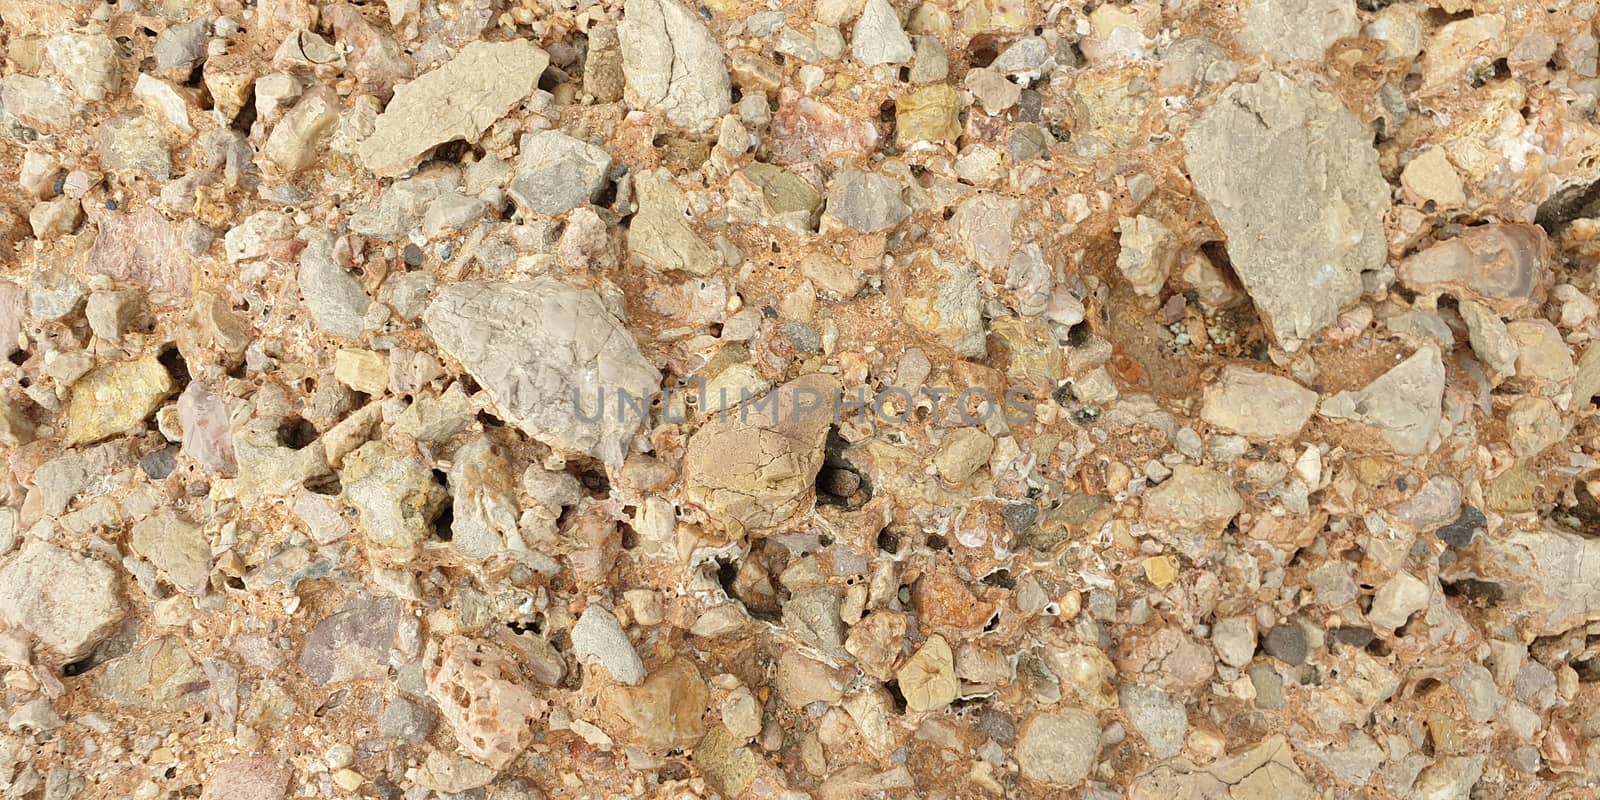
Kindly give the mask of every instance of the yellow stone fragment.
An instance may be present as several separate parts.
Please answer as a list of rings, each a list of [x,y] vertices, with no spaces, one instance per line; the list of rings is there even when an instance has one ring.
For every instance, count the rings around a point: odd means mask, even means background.
[[[896,121],[898,142],[903,146],[919,142],[943,142],[956,140],[961,132],[958,111],[958,97],[955,89],[946,84],[933,84],[901,97],[896,101]]]
[[[332,778],[335,784],[346,792],[355,792],[365,781],[364,777],[353,769],[345,768],[333,773]]]
[[[373,396],[381,395],[385,392],[388,381],[387,361],[384,356],[374,351],[354,349],[342,349],[336,352],[334,370],[335,378],[353,390]]]
[[[1143,561],[1143,568],[1147,578],[1157,589],[1164,589],[1175,581],[1178,576],[1180,566],[1176,557],[1168,555],[1149,557]]]
[[[90,371],[72,385],[69,402],[66,444],[70,446],[93,442],[126,432],[139,424],[157,410],[163,400],[174,392],[175,386],[165,367],[153,355],[142,359],[103,366]]]

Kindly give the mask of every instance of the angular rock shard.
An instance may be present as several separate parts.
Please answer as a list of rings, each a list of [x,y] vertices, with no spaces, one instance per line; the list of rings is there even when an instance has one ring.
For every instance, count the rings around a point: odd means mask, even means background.
[[[526,40],[519,39],[503,42],[475,42],[464,47],[452,60],[410,82],[397,86],[387,107],[377,119],[371,135],[356,145],[356,154],[364,167],[381,176],[395,176],[407,171],[436,146],[457,139],[472,141],[532,92],[549,61],[548,54]]]
[[[1216,382],[1205,389],[1201,418],[1215,426],[1247,436],[1266,438],[1288,438],[1297,436],[1316,408],[1317,394],[1290,379],[1237,366],[1229,366],[1224,369]]]
[[[428,330],[441,347],[464,366],[493,399],[501,416],[530,435],[554,446],[590,455],[619,466],[642,419],[635,400],[646,404],[660,385],[660,373],[644,358],[632,336],[592,290],[573,288],[550,278],[524,282],[462,282],[442,290],[423,315]]]
[[[1183,138],[1189,174],[1227,237],[1227,251],[1234,267],[1275,339],[1286,346],[1311,337],[1333,322],[1341,310],[1361,296],[1361,272],[1382,267],[1387,253],[1382,220],[1390,198],[1368,130],[1335,97],[1298,78],[1268,71],[1255,82],[1230,86],[1212,107],[1203,112]]]
[[[1360,390],[1340,392],[1323,400],[1320,412],[1325,417],[1347,420],[1369,426],[1396,452],[1407,455],[1423,454],[1440,422],[1445,376],[1440,350],[1430,343]]]
[[[731,84],[722,50],[701,20],[694,12],[673,0],[626,0],[622,21],[618,25],[625,79],[625,98],[630,105],[641,108],[660,108],[673,123],[695,132],[704,131],[731,108]]]

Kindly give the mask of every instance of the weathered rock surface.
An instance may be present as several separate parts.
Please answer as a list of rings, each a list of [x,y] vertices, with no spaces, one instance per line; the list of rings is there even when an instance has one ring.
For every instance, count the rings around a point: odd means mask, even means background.
[[[523,209],[551,215],[562,214],[580,205],[593,201],[605,184],[612,160],[604,150],[556,131],[545,131],[526,135],[521,140],[516,174],[510,185],[510,194]]]
[[[157,357],[149,356],[142,359],[103,366],[93,370],[73,384],[68,404],[66,441],[68,445],[90,443],[125,432],[145,421],[175,389],[171,375]]]
[[[1431,344],[1421,349],[1362,389],[1337,393],[1324,399],[1319,410],[1323,416],[1355,422],[1369,427],[1390,447],[1402,454],[1418,454],[1426,451],[1440,421],[1445,376],[1439,349]]]
[[[644,359],[632,337],[592,291],[577,289],[546,278],[534,281],[505,283],[467,282],[448,287],[431,302],[423,318],[435,341],[466,368],[487,391],[506,420],[531,435],[558,447],[589,454],[612,464],[621,464],[630,437],[642,421],[627,400],[647,402],[660,383],[659,373]]]
[[[1406,286],[1421,292],[1447,292],[1463,300],[1469,299],[1485,305],[1502,314],[1509,314],[1541,298],[1548,254],[1547,236],[1542,228],[1532,225],[1499,224],[1468,228],[1459,236],[1433,245],[1402,260],[1396,267],[1396,275]]]
[[[433,521],[448,503],[449,496],[444,487],[437,483],[425,463],[380,441],[374,441],[363,445],[346,457],[341,475],[346,498],[357,511],[363,531],[373,543],[387,547],[404,548],[416,545],[433,535]]]
[[[630,105],[641,108],[658,108],[675,124],[695,132],[703,131],[729,110],[731,85],[722,50],[702,21],[692,11],[673,0],[628,0],[624,5],[623,18],[617,27],[626,82],[625,98]]]
[[[1316,409],[1317,394],[1288,379],[1238,366],[1228,366],[1223,369],[1216,382],[1207,387],[1200,415],[1209,424],[1250,437],[1269,438],[1293,438],[1301,431]]]
[[[825,440],[831,424],[834,399],[841,386],[835,378],[812,374],[781,385],[762,398],[750,399],[711,418],[690,437],[684,459],[684,497],[707,511],[717,522],[733,532],[771,528],[796,514],[811,498],[814,481],[823,461]]]
[[[1091,714],[1074,709],[1052,712],[1041,712],[1022,724],[1016,748],[1016,757],[1023,777],[1044,783],[1067,786],[1075,785],[1087,776],[1098,755],[1101,727]]]
[[[608,610],[592,605],[585,609],[572,631],[573,651],[580,662],[599,665],[605,669],[613,679],[625,684],[638,685],[645,677],[644,665],[617,619]]]
[[[73,661],[84,656],[111,633],[127,613],[116,572],[106,564],[41,541],[30,541],[0,571],[0,613],[10,625],[22,628],[56,656],[66,661]]]
[[[544,51],[523,39],[501,42],[473,42],[440,67],[394,89],[394,95],[373,124],[372,132],[355,147],[362,165],[379,176],[393,176],[407,171],[434,147],[455,140],[475,141],[481,133],[533,92],[550,59]]]
[[[1256,82],[1229,87],[1212,107],[1201,114],[1183,138],[1186,164],[1197,189],[1223,229],[1233,266],[1276,340],[1287,344],[1315,336],[1361,294],[1360,273],[1383,265],[1385,249],[1382,220],[1389,193],[1378,169],[1377,155],[1358,120],[1335,97],[1289,75],[1267,71]]]

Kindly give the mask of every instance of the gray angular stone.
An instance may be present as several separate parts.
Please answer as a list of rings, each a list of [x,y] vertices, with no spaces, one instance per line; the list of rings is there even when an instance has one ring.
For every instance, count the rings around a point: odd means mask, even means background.
[[[626,0],[622,20],[618,25],[624,75],[626,80],[624,96],[628,104],[637,108],[659,108],[672,123],[696,132],[705,131],[731,109],[731,82],[722,50],[698,14],[674,0]]]
[[[303,235],[307,245],[301,255],[298,282],[302,297],[318,327],[332,335],[351,339],[359,337],[363,329],[365,316],[371,301],[357,278],[339,265],[335,257],[335,235],[325,231],[312,231]]]
[[[1395,629],[1405,624],[1412,614],[1427,607],[1430,591],[1427,584],[1406,572],[1398,572],[1380,587],[1374,597],[1366,618],[1375,626],[1390,629]]]
[[[1291,666],[1299,666],[1304,663],[1308,655],[1308,638],[1302,626],[1293,620],[1289,620],[1270,629],[1263,639],[1262,648],[1267,654]]]
[[[1130,723],[1145,739],[1156,758],[1166,759],[1178,755],[1182,750],[1188,727],[1186,711],[1182,702],[1173,699],[1164,691],[1158,688],[1131,685],[1122,687],[1119,693],[1120,704]]]
[[[1469,299],[1461,299],[1458,305],[1458,310],[1467,327],[1472,350],[1481,362],[1500,377],[1515,375],[1518,350],[1510,336],[1506,325],[1498,314],[1487,306]]]
[[[83,110],[81,104],[61,86],[43,79],[23,74],[13,74],[0,78],[0,106],[6,115],[42,132],[53,132],[67,129],[76,124]]]
[[[97,695],[113,703],[158,712],[169,712],[203,702],[208,681],[202,668],[177,637],[163,637],[142,644],[127,654],[111,660],[102,666],[94,691]]]
[[[836,658],[843,658],[847,654],[844,647],[845,631],[839,614],[842,601],[841,594],[832,586],[819,586],[796,592],[783,606],[782,614],[784,625],[800,639],[823,653]]]
[[[523,38],[500,42],[474,42],[462,48],[454,57],[436,69],[395,88],[394,96],[376,120],[371,135],[356,144],[356,155],[367,169],[380,176],[395,176],[408,170],[436,146],[455,140],[475,141],[482,132],[533,93],[550,59],[544,51]]]
[[[0,612],[11,625],[27,630],[38,642],[66,661],[73,661],[83,657],[114,631],[128,611],[121,594],[118,572],[106,564],[37,540],[30,540],[16,557],[0,570]]]
[[[1213,106],[1200,114],[1183,138],[1188,172],[1225,234],[1230,261],[1274,337],[1286,346],[1316,335],[1362,294],[1361,271],[1383,267],[1387,254],[1382,218],[1389,204],[1389,187],[1382,177],[1369,130],[1335,97],[1302,80],[1269,70],[1255,82],[1231,85]]]
[[[1424,454],[1440,422],[1445,375],[1440,352],[1436,346],[1428,344],[1360,390],[1340,392],[1325,399],[1319,411],[1323,416],[1360,423],[1371,427],[1396,452],[1408,455]]]
[[[391,739],[405,745],[415,745],[425,741],[436,725],[435,714],[425,706],[396,695],[386,703],[379,718],[379,734],[386,739]]]
[[[521,209],[549,215],[560,215],[579,205],[592,202],[604,186],[612,161],[605,150],[557,131],[543,131],[524,135],[521,140],[516,174],[510,185],[509,193]]]
[[[893,7],[887,0],[866,0],[863,9],[854,26],[851,38],[851,51],[856,60],[869,67],[884,64],[901,64],[912,60],[914,51],[910,40],[907,36]]]
[[[601,666],[617,681],[631,685],[637,685],[643,682],[646,673],[643,663],[618,620],[611,612],[595,604],[589,604],[570,632],[574,656],[582,663]]]
[[[540,279],[526,282],[464,282],[444,288],[423,315],[428,330],[441,347],[464,366],[490,396],[502,417],[530,435],[555,446],[588,454],[619,466],[642,419],[626,403],[618,410],[619,395],[645,401],[660,386],[660,373],[644,358],[630,332],[608,310],[594,291],[574,288],[554,280]]]
[[[901,197],[902,188],[899,182],[887,176],[850,170],[846,170],[837,176],[829,187],[826,213],[840,223],[861,232],[874,232],[891,227],[906,219],[911,211]]]
[[[1211,635],[1212,644],[1222,662],[1233,667],[1242,667],[1250,662],[1256,652],[1256,626],[1253,618],[1248,616],[1239,616],[1219,620],[1212,626]]]
[[[1336,747],[1305,747],[1301,750],[1318,761],[1341,781],[1352,786],[1362,786],[1386,759],[1385,753],[1373,738],[1363,731],[1358,730],[1351,733],[1348,741]]]
[[[211,32],[211,18],[199,17],[188,21],[168,26],[157,35],[153,51],[158,69],[163,71],[186,72],[191,69],[195,62],[202,58]]]

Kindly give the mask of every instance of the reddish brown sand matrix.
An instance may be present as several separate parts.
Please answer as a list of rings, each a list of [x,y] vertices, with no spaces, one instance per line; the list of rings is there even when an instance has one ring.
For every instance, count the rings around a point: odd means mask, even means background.
[[[753,0],[195,0],[0,0],[0,800],[1538,800],[1600,797],[1600,86],[1595,2],[1424,0]]]

